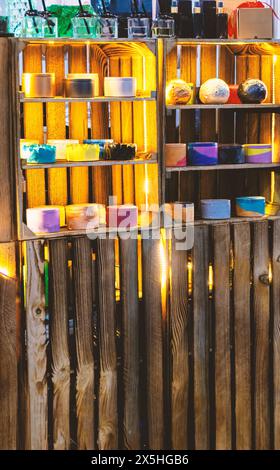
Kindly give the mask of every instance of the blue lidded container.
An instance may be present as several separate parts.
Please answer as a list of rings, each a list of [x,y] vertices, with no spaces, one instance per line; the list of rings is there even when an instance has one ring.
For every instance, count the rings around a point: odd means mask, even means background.
[[[266,206],[266,202],[264,197],[260,196],[251,196],[247,197],[237,197],[236,200],[236,212],[237,216],[242,217],[263,217],[265,214]]]
[[[207,166],[214,165],[218,164],[218,143],[214,142],[196,142],[188,144],[188,164],[192,166]]]
[[[219,163],[222,164],[241,164],[245,163],[245,151],[243,146],[239,144],[225,144],[219,146]]]
[[[231,201],[227,199],[203,199],[205,200],[201,200],[201,217],[204,219],[216,220],[223,219],[229,219],[231,216]]]

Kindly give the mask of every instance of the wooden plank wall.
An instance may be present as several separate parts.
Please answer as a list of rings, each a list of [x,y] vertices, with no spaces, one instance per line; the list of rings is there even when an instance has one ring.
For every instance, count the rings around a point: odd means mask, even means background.
[[[49,256],[41,241],[26,242],[27,283],[26,290],[26,353],[28,401],[21,400],[20,416],[25,411],[28,433],[25,448],[84,449],[165,449],[263,449],[278,448],[279,436],[279,272],[279,219],[195,225],[194,246],[191,250],[176,251],[175,233],[167,251],[160,249],[161,240],[148,237],[141,241],[143,292],[139,293],[137,272],[138,258],[137,239],[120,239],[120,295],[116,296],[115,241],[111,239],[92,241],[82,237],[48,242]],[[49,265],[49,301],[46,307],[46,279],[43,273],[47,258]],[[166,323],[163,292],[167,294],[168,315],[170,321]],[[166,282],[162,276],[162,266],[166,266]],[[209,277],[210,265],[214,276]]]

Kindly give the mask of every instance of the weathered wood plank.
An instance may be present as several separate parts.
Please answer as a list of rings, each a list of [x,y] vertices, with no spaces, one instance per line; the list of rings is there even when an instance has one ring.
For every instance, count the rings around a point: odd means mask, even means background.
[[[151,240],[142,240],[142,257],[143,295],[145,310],[146,334],[147,372],[147,409],[148,431],[148,447],[151,449],[163,449],[164,431],[163,404],[163,342],[162,319],[161,293],[160,270],[160,241],[155,239]]]
[[[235,386],[236,390],[235,394],[236,435],[236,448],[239,450],[251,450],[252,444],[251,387],[252,374],[251,367],[251,339],[250,296],[250,252],[251,246],[250,227],[249,223],[243,222],[242,223],[233,225],[234,248],[234,276],[233,280],[234,286],[234,317],[235,351]]]
[[[74,296],[76,327],[77,372],[76,387],[77,387],[76,398],[77,416],[78,426],[77,432],[78,448],[81,450],[89,450],[95,448],[94,424],[94,370],[93,347],[93,307],[92,284],[92,255],[90,241],[86,236],[82,238],[77,238],[73,240],[73,266]]]
[[[209,350],[210,330],[209,326],[210,322],[209,317],[210,313],[209,309],[208,286],[209,256],[209,231],[208,227],[202,226],[196,226],[195,230],[193,254],[193,311],[194,333],[194,409],[195,435],[195,450],[209,450],[210,446],[210,406],[209,383]]]
[[[172,363],[171,384],[171,437],[172,449],[184,450],[188,448],[188,414],[189,380],[189,353],[188,334],[187,330],[188,326],[188,318],[189,314],[188,310],[187,291],[188,274],[187,273],[187,251],[176,250],[177,242],[173,233],[171,260],[171,270],[172,274],[171,285],[170,308],[171,340],[171,359]]]
[[[280,240],[279,236],[280,226],[280,219],[272,222],[272,237],[273,242],[272,249],[272,265],[273,283],[272,287],[273,305],[273,367],[274,399],[274,449],[280,449],[280,372],[279,368],[280,360],[280,261]]]
[[[68,267],[67,252],[67,241],[63,240],[53,240],[49,242],[49,253],[50,257],[49,268],[50,310],[50,340],[52,355],[52,371],[53,393],[53,445],[55,450],[67,450],[70,446],[70,354],[68,342],[68,330],[69,326],[68,311],[67,280],[67,271]]]
[[[15,277],[16,261],[16,247],[14,243],[0,244],[0,343],[0,450],[16,450],[17,446],[17,430],[18,422],[17,418],[18,396],[17,355],[18,350],[16,326],[17,307],[16,303],[17,299],[17,281]]]
[[[118,419],[117,396],[117,364],[116,349],[115,326],[115,263],[114,240],[106,239],[98,239],[97,243],[98,249],[97,257],[98,271],[99,312],[99,325],[100,331],[99,335],[100,347],[100,376],[99,399],[99,429],[98,444],[100,450],[118,449]]]
[[[270,428],[269,383],[269,333],[270,311],[270,300],[269,285],[265,284],[261,281],[260,276],[268,276],[269,268],[268,228],[268,221],[258,221],[253,224],[253,232],[254,236],[253,249],[253,270],[254,292],[254,356],[253,360],[254,368],[254,383],[255,387],[254,400],[255,422],[255,448],[258,450],[268,450],[270,447]]]
[[[123,335],[123,378],[124,400],[124,408],[123,437],[125,448],[133,450],[140,449],[140,422],[139,399],[140,386],[139,379],[139,325],[138,288],[138,262],[137,239],[129,239],[127,240],[120,240],[120,253],[121,285],[122,317]]]
[[[46,350],[47,344],[45,320],[45,293],[44,270],[44,246],[42,241],[38,240],[33,242],[26,242],[27,269],[26,288],[26,330],[27,350],[28,372],[28,399],[29,413],[28,420],[30,440],[29,445],[31,450],[48,450],[48,413],[47,390],[47,355]]]
[[[222,450],[231,449],[232,444],[231,389],[230,339],[230,302],[229,279],[230,257],[230,238],[229,223],[218,225],[213,227],[214,272],[214,293],[215,315],[215,390],[216,434],[216,450]]]

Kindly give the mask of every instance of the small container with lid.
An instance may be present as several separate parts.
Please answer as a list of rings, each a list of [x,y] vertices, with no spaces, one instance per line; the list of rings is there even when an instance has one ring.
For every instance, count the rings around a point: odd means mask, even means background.
[[[97,28],[98,24],[97,17],[95,17],[88,12],[83,11],[85,12],[79,12],[73,19],[72,17],[73,37],[76,38],[96,38],[97,36]]]
[[[34,10],[30,10],[26,11],[23,23],[23,36],[29,38],[42,38],[43,36],[43,20],[42,16],[40,16],[38,11]]]
[[[129,18],[128,19],[128,38],[148,38],[150,35],[150,19],[144,16],[146,15],[138,13],[134,15]]]
[[[113,39],[118,38],[118,17],[114,15],[107,12],[107,13],[102,15],[98,17],[97,22],[97,37],[102,38],[109,39]]]
[[[162,15],[153,21],[152,26],[152,37],[155,38],[171,38],[175,36],[175,22],[173,18],[167,15]]]

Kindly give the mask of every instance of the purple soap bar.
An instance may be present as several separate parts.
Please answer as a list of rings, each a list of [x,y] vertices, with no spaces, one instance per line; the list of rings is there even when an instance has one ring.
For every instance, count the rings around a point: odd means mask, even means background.
[[[27,224],[28,228],[35,233],[45,233],[60,232],[60,213],[59,208],[31,208],[26,210]]]
[[[218,162],[218,143],[212,142],[197,142],[193,143],[188,143],[188,156],[189,164],[193,166],[203,166],[216,165]]]

